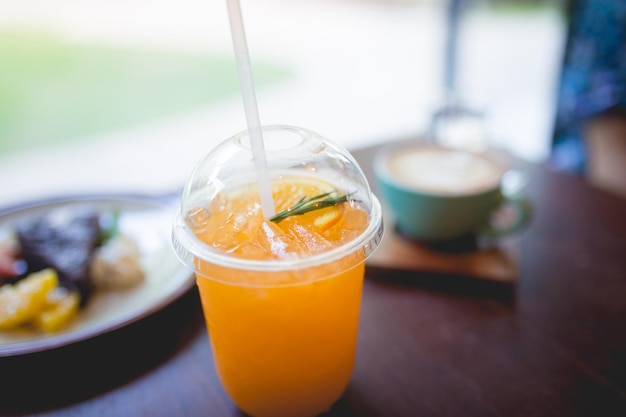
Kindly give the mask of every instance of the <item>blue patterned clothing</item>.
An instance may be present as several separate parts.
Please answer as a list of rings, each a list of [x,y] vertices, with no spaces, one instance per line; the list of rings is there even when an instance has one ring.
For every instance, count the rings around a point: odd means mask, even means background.
[[[584,124],[592,117],[620,107],[626,108],[626,0],[572,0],[566,46],[558,94],[556,121],[553,142],[552,163],[556,168],[583,175],[585,171],[587,151],[583,135]]]

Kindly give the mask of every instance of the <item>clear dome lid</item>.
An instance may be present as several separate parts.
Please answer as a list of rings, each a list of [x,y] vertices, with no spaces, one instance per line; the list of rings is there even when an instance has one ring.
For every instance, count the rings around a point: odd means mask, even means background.
[[[344,147],[309,130],[291,126],[264,126],[262,132],[270,180],[292,177],[307,177],[324,180],[349,195],[348,200],[356,204],[370,216],[369,227],[360,237],[328,252],[298,261],[298,267],[304,267],[334,260],[357,248],[363,249],[367,257],[378,245],[383,231],[380,204],[371,192],[367,179],[355,159]],[[194,258],[244,269],[280,269],[294,268],[293,260],[259,261],[233,258],[214,249],[197,239],[187,224],[186,216],[207,205],[219,193],[225,189],[255,182],[257,178],[249,131],[246,130],[224,141],[210,151],[195,167],[184,189],[180,209],[175,218],[172,234],[173,246],[179,258],[190,267],[194,267]]]

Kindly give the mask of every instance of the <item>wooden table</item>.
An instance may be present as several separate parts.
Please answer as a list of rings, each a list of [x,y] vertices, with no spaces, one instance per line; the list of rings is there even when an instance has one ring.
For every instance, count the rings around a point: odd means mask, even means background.
[[[356,366],[348,391],[328,416],[464,416],[626,416],[626,201],[587,186],[582,180],[536,166],[529,166],[529,195],[536,209],[532,224],[521,234],[519,279],[512,285],[454,275],[371,267],[366,274]],[[127,327],[84,342],[51,351],[24,356],[0,358],[0,415],[83,416],[241,416],[218,382],[195,288],[161,312]],[[354,153],[367,171],[374,149],[367,149]]]

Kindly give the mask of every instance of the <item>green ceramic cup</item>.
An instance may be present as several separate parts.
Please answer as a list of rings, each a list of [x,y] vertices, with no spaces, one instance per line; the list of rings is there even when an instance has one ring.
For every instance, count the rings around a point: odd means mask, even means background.
[[[523,193],[523,177],[520,172],[509,171],[500,163],[483,153],[475,153],[414,141],[388,145],[379,151],[374,161],[374,170],[380,195],[387,205],[400,232],[416,240],[434,242],[451,240],[471,234],[495,237],[504,236],[521,230],[530,220],[530,203]],[[505,223],[492,221],[494,211],[506,205],[513,214]]]

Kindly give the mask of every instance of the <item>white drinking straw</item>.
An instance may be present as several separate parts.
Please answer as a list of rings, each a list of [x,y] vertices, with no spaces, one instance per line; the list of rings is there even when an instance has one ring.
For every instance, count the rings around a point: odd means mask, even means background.
[[[230,25],[234,48],[240,86],[251,144],[256,171],[262,209],[264,217],[268,219],[275,214],[274,202],[272,197],[269,174],[258,109],[253,78],[239,0],[227,0]]]

